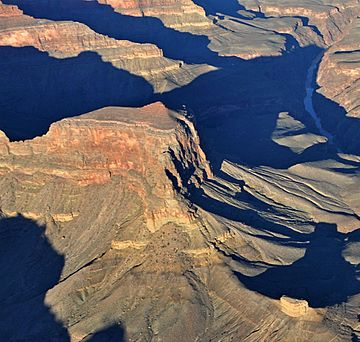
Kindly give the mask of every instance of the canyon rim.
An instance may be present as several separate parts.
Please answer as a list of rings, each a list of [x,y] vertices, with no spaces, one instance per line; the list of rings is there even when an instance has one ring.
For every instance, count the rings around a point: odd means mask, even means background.
[[[358,0],[35,0],[0,0],[0,247],[0,341],[139,341],[170,342],[267,341],[360,341],[360,4]]]

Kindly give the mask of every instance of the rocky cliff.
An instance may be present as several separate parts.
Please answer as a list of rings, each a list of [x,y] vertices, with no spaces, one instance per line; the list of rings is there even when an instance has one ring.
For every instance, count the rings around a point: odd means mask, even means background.
[[[32,46],[41,51],[48,52],[50,56],[58,58],[67,58],[77,56],[82,52],[91,51],[100,55],[103,61],[110,63],[117,68],[145,78],[153,87],[155,92],[169,90],[188,83],[193,79],[212,68],[204,65],[194,67],[178,60],[174,60],[164,57],[163,51],[153,44],[140,44],[125,40],[116,39],[97,33],[84,24],[71,21],[53,21],[41,19],[36,19],[23,13],[18,7],[1,4],[4,15],[0,23],[0,46],[6,46],[19,47]],[[187,77],[179,77],[182,72],[187,72]]]
[[[356,1],[291,1],[259,0],[226,1],[205,0],[92,1],[74,0],[51,1],[3,0],[0,4],[0,130],[0,187],[0,269],[3,275],[0,290],[0,340],[73,341],[111,340],[146,341],[332,341],[351,341],[359,336],[360,279],[359,274],[359,155],[357,145],[357,41]],[[328,135],[318,128],[317,116],[307,112],[303,100],[316,80],[306,78],[321,50],[326,49],[318,74],[320,104],[324,104],[319,115]],[[342,151],[337,139],[340,134],[355,143]],[[337,116],[338,102],[348,110],[348,116]]]
[[[99,3],[110,5],[118,12],[126,15],[139,16],[145,16],[156,17],[162,20],[163,23],[167,26],[178,30],[193,31],[211,27],[211,22],[205,17],[205,11],[201,7],[196,5],[192,0],[172,0],[168,1],[154,0],[126,1],[126,2],[119,0],[98,0]]]
[[[190,248],[190,232],[200,226],[201,222],[193,209],[184,201],[180,201],[176,189],[186,188],[177,170],[180,165],[189,170],[188,182],[197,184],[212,175],[199,143],[199,139],[192,123],[183,115],[168,110],[158,103],[140,109],[118,108],[108,108],[54,124],[46,135],[30,141],[10,143],[5,135],[1,135],[1,186],[2,190],[1,207],[2,220],[20,217],[24,220],[35,220],[46,227],[43,233],[59,254],[64,255],[65,261],[59,281],[62,285],[49,296],[49,306],[59,308],[58,313],[74,327],[69,331],[72,340],[79,341],[102,327],[105,316],[115,309],[118,317],[129,314],[125,297],[132,298],[131,294],[124,296],[125,292],[146,281],[150,287],[144,289],[144,300],[159,285],[169,284],[168,294],[163,294],[162,304],[166,305],[172,296],[181,306],[185,318],[187,311],[199,316],[200,321],[204,320],[201,307],[191,303],[190,298],[197,298],[196,289],[192,289],[192,280],[182,276],[182,272],[190,267],[185,248]],[[106,299],[102,304],[111,310],[107,313],[100,313],[95,304],[98,296],[114,293],[114,288],[108,285],[115,280],[119,283],[124,302],[116,306],[106,304]],[[24,316],[21,325],[25,326],[31,338],[46,339],[50,332],[45,325],[35,324]],[[107,285],[98,282],[98,276],[87,268],[97,260],[118,264],[117,270],[101,272]],[[149,313],[148,317],[141,316],[140,321],[129,324],[129,336],[136,335],[142,330],[145,337],[151,333],[147,328],[153,315]],[[148,276],[128,287],[129,281],[141,274],[131,271],[145,262],[149,271]],[[16,306],[10,298],[5,308],[10,318],[17,314]],[[195,337],[201,328],[201,324],[188,331],[188,338]],[[88,297],[94,309],[77,305]],[[174,314],[168,313],[159,323],[164,327]],[[3,321],[0,328],[1,335],[6,336],[8,322]],[[176,277],[166,276],[164,272],[175,272]],[[28,258],[29,264],[35,256],[33,250]],[[39,314],[40,321],[46,322],[46,315]],[[31,272],[41,263],[35,264],[27,269]],[[150,309],[149,299],[142,304]],[[89,310],[88,319],[80,319]],[[170,331],[164,331],[163,336],[169,336]],[[140,254],[136,256],[132,253],[138,250]],[[33,310],[38,310],[38,306],[33,305]]]
[[[22,11],[16,6],[7,5],[3,4],[0,0],[0,15],[2,18],[11,17],[21,16],[23,15],[23,11]]]
[[[46,135],[29,141],[9,143],[4,134],[1,139],[1,173],[4,183],[8,175],[15,174],[17,184],[31,184],[39,190],[51,182],[64,182],[79,187],[108,183],[115,179],[124,178],[123,184],[130,192],[135,191],[143,201],[143,206],[152,229],[160,224],[156,220],[171,220],[172,215],[181,217],[182,213],[181,208],[176,205],[174,185],[168,180],[171,176],[179,189],[183,187],[181,179],[173,163],[181,163],[187,168],[194,167],[193,171],[187,181],[201,182],[204,178],[211,176],[211,172],[200,146],[197,134],[193,128],[193,124],[184,117],[168,110],[162,105],[158,103],[139,109],[106,108],[72,119],[67,119],[52,125]],[[33,199],[31,207],[26,209],[27,215],[22,208],[22,200],[18,201],[19,207],[11,209],[14,198],[3,198],[3,212],[18,211],[25,215],[37,218],[44,217],[47,207],[38,206],[39,200]],[[64,213],[55,213],[54,217],[67,215],[71,219],[72,212],[79,212],[75,209]],[[144,182],[140,189],[136,187],[142,178]],[[125,180],[129,175],[132,180]],[[12,181],[7,185],[12,187]]]
[[[359,4],[357,0],[337,1],[328,1],[326,0],[317,2],[299,1],[295,4],[286,0],[277,1],[273,0],[262,0],[258,1],[250,0],[241,1],[247,9],[260,12],[268,16],[293,16],[302,18],[304,22],[308,21],[313,28],[319,30],[325,44],[330,45],[337,40],[343,35],[343,31],[349,23],[353,20],[357,13]]]
[[[181,341],[227,338],[245,339],[251,333],[257,338],[269,338],[274,328],[285,340],[303,331],[305,325],[312,328],[303,339],[321,340],[333,338],[337,334],[346,337],[352,332],[353,316],[349,314],[347,328],[340,332],[341,325],[324,310],[318,308],[314,298],[310,297],[310,308],[299,312],[279,300],[286,290],[278,285],[279,295],[263,296],[244,287],[246,280],[237,277],[239,273],[255,276],[274,268],[289,267],[293,261],[303,257],[306,267],[311,267],[305,253],[309,224],[300,212],[283,210],[278,203],[270,213],[265,206],[267,193],[263,192],[259,206],[246,202],[246,193],[255,195],[256,183],[243,176],[247,186],[242,189],[235,179],[241,174],[224,169],[235,181],[229,182],[214,177],[202,150],[196,128],[189,115],[168,110],[160,102],[138,109],[111,107],[54,123],[46,135],[23,142],[9,142],[4,133],[0,140],[1,208],[2,222],[23,221],[37,222],[44,238],[64,261],[57,281],[47,293],[44,302],[56,319],[62,323],[68,336],[74,341],[86,340],[105,326],[122,323],[127,339],[154,340],[170,340],[175,336]],[[44,295],[22,302],[21,328],[12,323],[19,339],[25,326],[31,338],[42,339],[49,335],[48,315],[36,304]],[[17,304],[10,298],[2,309],[7,312],[6,319],[1,322],[0,331],[5,332],[10,321],[19,316]],[[41,272],[42,263],[36,262],[39,246],[29,252],[28,274]],[[263,234],[269,234],[280,241],[287,235],[298,241],[297,248],[269,241]],[[280,233],[277,229],[279,214],[290,228]],[[38,314],[39,323],[35,324],[26,312],[28,306]],[[351,273],[341,275],[348,283],[350,293],[353,279]],[[354,303],[350,300],[346,309],[352,313]],[[349,248],[347,258],[351,259],[354,255]],[[301,314],[301,320],[291,318]],[[183,334],[184,323],[188,327]]]
[[[319,88],[315,97],[316,108],[319,112],[324,123],[334,134],[341,144],[343,149],[348,152],[357,154],[359,147],[359,141],[355,138],[359,133],[359,127],[357,123],[360,117],[359,108],[359,63],[360,59],[359,52],[359,41],[358,37],[359,27],[359,16],[347,28],[338,41],[325,51],[324,55],[320,63],[317,77],[317,81]]]
[[[359,53],[360,47],[359,37],[360,21],[359,16],[349,28],[343,38],[333,45],[327,50],[321,63],[318,74],[318,83],[320,86],[319,92],[327,97],[338,103],[345,108],[348,116],[353,117],[360,118],[359,82],[360,74],[359,67],[360,57]]]

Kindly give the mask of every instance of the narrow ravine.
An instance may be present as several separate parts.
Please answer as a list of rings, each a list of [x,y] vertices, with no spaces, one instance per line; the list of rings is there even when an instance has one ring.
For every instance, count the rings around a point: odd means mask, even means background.
[[[322,59],[323,54],[319,54],[313,61],[311,65],[308,70],[305,85],[306,95],[304,99],[305,110],[309,113],[313,120],[318,130],[321,135],[325,136],[330,144],[334,144],[334,138],[332,134],[323,128],[320,118],[316,112],[313,103],[313,97],[315,90],[316,78],[317,74],[318,66]]]

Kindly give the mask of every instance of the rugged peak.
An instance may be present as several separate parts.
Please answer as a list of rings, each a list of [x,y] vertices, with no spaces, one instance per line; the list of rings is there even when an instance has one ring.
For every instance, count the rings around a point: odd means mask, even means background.
[[[19,16],[23,15],[23,11],[18,8],[17,6],[5,5],[0,1],[0,18],[8,17],[12,17]]]

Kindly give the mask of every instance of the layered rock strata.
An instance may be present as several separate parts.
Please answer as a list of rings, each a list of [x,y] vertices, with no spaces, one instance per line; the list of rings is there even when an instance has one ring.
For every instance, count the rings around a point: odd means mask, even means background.
[[[350,117],[360,118],[360,99],[359,95],[360,91],[360,43],[359,39],[360,21],[359,16],[350,27],[347,34],[339,41],[333,45],[326,52],[320,64],[317,81],[320,86],[319,93],[336,102],[346,109],[347,115]]]
[[[205,17],[205,12],[201,7],[196,5],[192,0],[183,0],[179,1],[175,0],[166,1],[152,0],[130,1],[108,0],[98,0],[98,3],[110,5],[118,12],[127,15],[156,17],[160,18],[167,27],[173,28],[178,30],[193,31],[211,27],[211,22]]]
[[[286,296],[282,296],[280,300],[282,308],[282,310],[290,316],[295,317],[300,317],[304,315],[308,312],[308,305],[307,301],[294,299]]]
[[[46,135],[27,141],[10,143],[4,134],[0,141],[0,207],[3,223],[17,220],[36,223],[43,237],[64,262],[58,279],[46,293],[45,304],[73,341],[85,340],[105,327],[122,323],[128,340],[141,336],[140,340],[171,340],[175,335],[178,341],[232,339],[242,340],[253,334],[255,339],[268,339],[277,326],[277,335],[288,340],[295,332],[304,339],[321,340],[334,338],[338,331],[333,327],[325,327],[323,310],[308,310],[299,321],[282,312],[280,297],[272,299],[246,288],[237,278],[238,272],[254,276],[265,271],[268,266],[288,265],[302,257],[306,245],[300,241],[297,248],[267,241],[256,221],[251,226],[220,210],[224,206],[207,207],[202,191],[217,200],[221,197],[224,205],[235,205],[237,197],[232,197],[234,191],[243,192],[237,184],[214,179],[202,149],[193,123],[187,114],[170,111],[157,103],[140,109],[118,108],[107,108],[53,124]],[[14,304],[11,297],[3,308],[7,318],[0,323],[0,331],[6,331],[11,321],[16,333],[11,337],[22,338],[21,332],[25,326],[28,336],[40,340],[49,335],[48,315],[38,308],[42,298],[33,295],[29,300]],[[40,245],[29,252],[27,274],[39,274],[42,263],[36,258]],[[288,218],[299,230],[307,227],[297,213],[295,219]],[[42,323],[35,325],[25,308],[30,306]],[[263,212],[267,210],[250,206],[247,210]],[[22,320],[15,320],[19,315],[19,304],[23,309]],[[277,217],[269,215],[269,228]],[[345,329],[340,336],[348,336],[350,329]],[[312,329],[304,335],[304,325]],[[20,232],[17,241],[22,239]]]
[[[359,283],[358,268],[359,224],[358,157],[325,151],[327,139],[309,129],[298,105],[290,109],[288,98],[299,92],[294,91],[282,64],[241,64],[242,60],[265,56],[278,56],[308,45],[328,46],[345,35],[354,16],[356,1],[320,1],[316,3],[244,0],[233,10],[226,8],[205,17],[205,11],[191,1],[103,1],[99,4],[110,5],[123,16],[160,17],[170,37],[178,31],[193,31],[196,44],[200,34],[209,39],[207,47],[224,57],[233,57],[224,69],[195,85],[184,98],[208,102],[206,112],[194,113],[203,123],[202,133],[213,130],[210,148],[230,149],[239,159],[222,163],[220,177],[214,177],[200,143],[192,115],[171,111],[158,103],[142,108],[109,107],[54,123],[47,134],[32,140],[10,142],[4,133],[0,135],[0,243],[3,251],[0,260],[3,277],[0,335],[12,340],[57,338],[54,326],[57,321],[64,331],[61,340],[87,341],[103,329],[122,326],[124,339],[144,341],[228,341],[293,340],[295,335],[301,341],[349,340],[358,334]],[[190,66],[164,57],[162,51],[153,44],[138,44],[102,35],[77,22],[51,21],[25,16],[17,7],[0,5],[0,41],[3,46],[21,47],[30,45],[59,59],[94,51],[113,65],[144,77],[160,92],[191,82],[201,70],[209,71],[214,68],[195,64]],[[352,104],[357,88],[352,85],[357,65],[352,59],[355,31],[328,50],[320,68],[321,92],[341,103],[356,117],[356,107]],[[243,151],[259,155],[257,161],[269,154],[271,166],[245,167],[240,161]],[[39,275],[56,272],[49,285],[33,291]],[[2,94],[9,109],[23,99],[21,91],[12,99],[5,85]],[[274,158],[284,159],[293,154],[304,157],[305,162],[287,163],[277,167]],[[100,83],[101,95],[109,94],[109,83]],[[332,94],[333,82],[338,82],[342,96]],[[16,66],[10,62],[3,63],[12,74]],[[307,150],[321,148],[315,159]],[[334,59],[342,61],[334,74]],[[15,288],[24,293],[26,298],[16,296]],[[220,62],[216,55],[203,60]],[[351,99],[344,95],[350,84]],[[212,53],[199,45],[200,53]],[[260,140],[257,150],[250,145]],[[31,226],[36,233],[29,233],[26,226]],[[303,104],[300,96],[293,102]],[[256,85],[249,89],[250,78]],[[231,86],[241,91],[231,93]],[[12,280],[17,273],[20,281]]]
[[[124,40],[119,40],[97,33],[84,24],[68,21],[53,21],[41,19],[36,19],[26,15],[15,6],[1,4],[3,13],[0,23],[0,46],[24,47],[32,46],[41,51],[48,52],[50,56],[58,58],[67,58],[77,56],[84,51],[92,51],[98,53],[104,62],[109,62],[115,67],[145,78],[153,87],[155,92],[170,90],[188,83],[198,76],[213,68],[203,65],[192,66],[178,60],[174,60],[164,57],[163,51],[153,44],[140,44]],[[179,76],[185,72],[187,77]]]
[[[1,139],[1,175],[4,182],[8,175],[14,174],[18,182],[31,184],[40,191],[50,179],[58,180],[76,186],[86,186],[109,183],[113,178],[117,179],[130,177],[135,179],[123,183],[128,192],[138,191],[138,195],[142,198],[149,226],[153,230],[171,217],[177,217],[189,224],[192,217],[182,217],[182,210],[175,202],[173,184],[169,182],[168,175],[172,177],[179,188],[184,187],[172,161],[181,160],[187,167],[194,166],[194,172],[189,179],[194,176],[194,183],[212,175],[199,144],[198,137],[190,121],[157,103],[141,109],[106,108],[72,119],[67,119],[52,125],[46,135],[29,141],[9,143],[4,134]],[[28,217],[39,218],[45,216],[46,208],[36,207],[39,202],[33,199],[33,208],[28,208],[25,214],[20,205],[17,211]],[[75,210],[69,210],[69,213],[55,212],[51,214],[55,221],[61,222],[73,219]],[[10,210],[12,199],[4,197],[2,201],[2,212],[14,212],[14,208]],[[136,190],[136,185],[141,179],[146,180],[145,187]],[[31,163],[35,158],[36,164]]]
[[[354,18],[359,9],[358,5],[358,1],[354,0],[340,1],[328,1],[326,0],[315,3],[310,3],[307,1],[300,1],[295,4],[286,0],[277,1],[273,0],[244,0],[242,2],[247,10],[263,13],[267,16],[289,16],[306,18],[313,27],[316,27],[320,32],[323,38],[324,42],[328,45],[336,41],[343,35],[343,31],[346,27]]]

